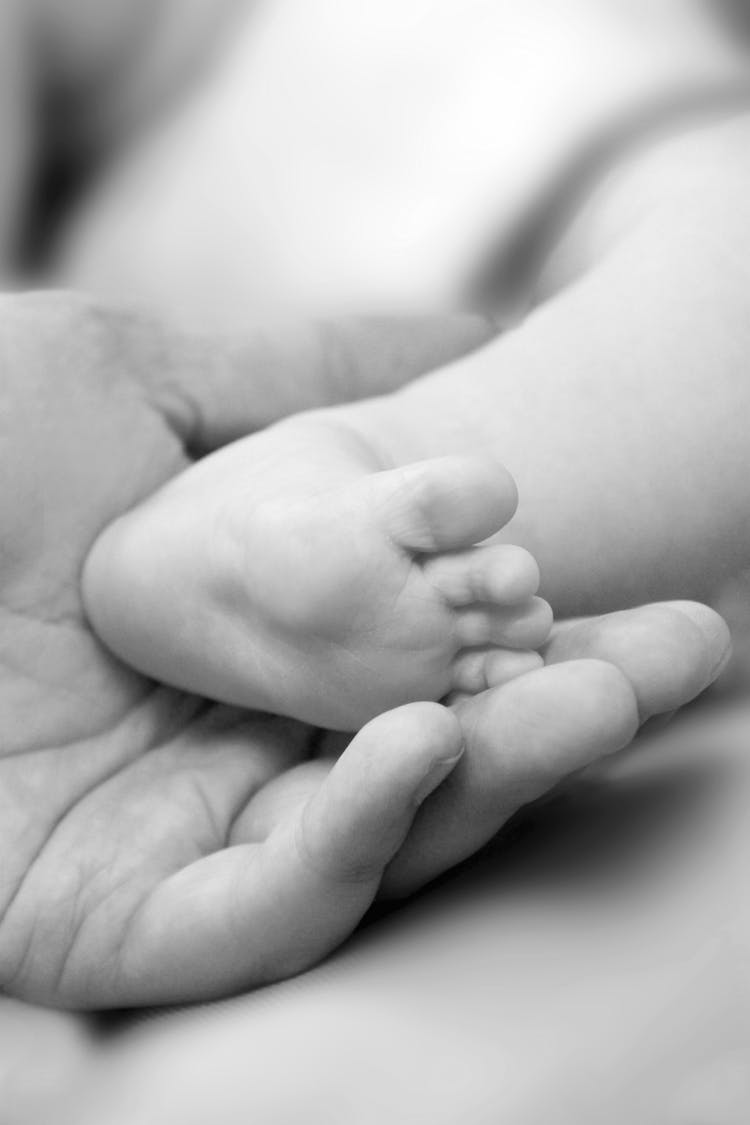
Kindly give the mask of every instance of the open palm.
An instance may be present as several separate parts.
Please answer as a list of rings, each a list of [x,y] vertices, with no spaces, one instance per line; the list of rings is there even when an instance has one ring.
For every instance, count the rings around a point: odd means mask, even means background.
[[[375,720],[337,757],[331,744],[321,756],[319,735],[287,720],[239,712],[159,686],[124,667],[103,649],[87,625],[77,587],[81,564],[102,528],[187,465],[190,442],[217,443],[251,423],[246,382],[239,380],[223,421],[197,408],[203,377],[191,342],[180,343],[136,317],[93,308],[83,299],[52,295],[3,299],[0,308],[0,988],[28,998],[83,1008],[209,998],[296,972],[327,954],[356,926],[384,880],[396,894],[411,889],[477,849],[520,806],[570,771],[629,742],[645,712],[677,706],[709,683],[727,641],[714,614],[658,609],[639,621],[638,645],[629,647],[630,618],[560,637],[557,658],[565,660],[469,703],[458,716],[435,704],[415,704]],[[649,647],[648,703],[632,675],[617,670],[641,652],[644,636]],[[421,370],[426,356],[413,349],[403,356],[404,378]],[[503,730],[505,753],[497,753],[498,730]]]

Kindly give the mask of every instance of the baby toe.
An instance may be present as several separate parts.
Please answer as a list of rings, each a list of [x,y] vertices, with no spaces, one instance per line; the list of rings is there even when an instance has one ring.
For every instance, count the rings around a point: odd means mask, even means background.
[[[488,648],[464,651],[457,657],[453,669],[452,698],[456,693],[462,696],[475,695],[491,688],[500,686],[543,665],[543,658],[536,652]]]
[[[506,607],[484,604],[473,605],[457,614],[456,623],[457,634],[460,645],[465,648],[474,648],[486,646],[496,646],[523,650],[536,649],[547,640],[553,623],[552,609],[542,598],[534,597],[518,605]]]
[[[510,605],[528,600],[536,594],[540,583],[539,567],[530,552],[516,546],[503,544],[476,548],[466,551],[429,558],[422,564],[426,578],[451,605],[466,606],[477,603],[492,603],[502,605]]]
[[[424,553],[462,550],[493,535],[513,516],[517,502],[517,492],[512,478],[500,464],[487,458],[445,457],[408,465],[402,468],[376,474],[367,481],[368,498],[378,512],[392,540],[405,550]]]

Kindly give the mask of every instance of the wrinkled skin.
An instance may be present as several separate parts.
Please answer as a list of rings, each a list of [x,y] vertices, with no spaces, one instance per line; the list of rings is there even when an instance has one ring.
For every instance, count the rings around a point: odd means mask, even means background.
[[[326,784],[334,757],[315,759],[318,735],[290,721],[236,711],[156,685],[122,666],[103,649],[86,624],[77,582],[87,551],[104,526],[188,464],[187,445],[217,443],[253,422],[239,394],[224,423],[200,413],[202,367],[190,342],[181,344],[138,319],[94,308],[82,298],[50,295],[4,299],[0,305],[0,946],[0,985],[12,994],[63,1006],[102,1007],[210,997],[297,971],[327,953],[354,927],[378,890],[383,869],[338,871],[353,904],[337,928],[232,970],[230,949],[244,950],[254,904],[238,909],[239,883],[227,866],[234,854],[252,858],[271,832],[295,818],[301,800]],[[503,782],[512,799],[474,819],[482,828],[455,844],[457,808],[435,806],[436,829],[427,814],[422,831],[439,832],[442,817],[450,829],[425,870],[408,861],[393,887],[402,894],[481,845],[524,800],[537,795],[582,761],[553,762],[550,750],[541,779],[508,786],[508,768]],[[632,738],[638,718],[631,688],[612,666],[593,665],[588,673],[614,702],[616,731],[592,726],[588,758],[618,749]],[[677,704],[703,688],[712,674],[702,657],[668,699]],[[687,619],[672,638],[676,654],[705,643]],[[137,924],[145,906],[166,886],[174,889],[161,898],[147,928]],[[217,972],[202,969],[226,934],[236,943],[217,952]],[[427,360],[411,351],[404,363],[415,375]],[[456,722],[444,709],[426,704],[437,722]],[[388,846],[394,853],[410,825],[404,821]],[[206,926],[194,925],[206,892]],[[564,640],[560,660],[580,655]]]

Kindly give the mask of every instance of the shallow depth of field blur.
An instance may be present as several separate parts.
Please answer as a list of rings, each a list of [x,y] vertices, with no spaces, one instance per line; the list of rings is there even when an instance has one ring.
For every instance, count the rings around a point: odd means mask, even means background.
[[[185,42],[170,49],[180,63],[176,90],[162,91],[153,64],[139,85],[141,126],[81,202],[78,216],[62,238],[54,265],[64,283],[150,302],[198,326],[239,329],[280,309],[318,312],[411,310],[455,305],[491,246],[503,244],[540,183],[556,173],[566,153],[612,114],[632,108],[645,93],[672,84],[686,68],[713,67],[712,53],[683,35],[678,51],[671,35],[654,35],[648,58],[643,53],[643,25],[660,21],[653,7],[631,0],[605,7],[592,0],[572,0],[562,12],[547,0],[526,0],[520,21],[510,0],[384,0],[368,5],[342,0],[271,0],[226,4],[227,13],[206,60],[194,68],[195,26],[206,4],[185,5]]]

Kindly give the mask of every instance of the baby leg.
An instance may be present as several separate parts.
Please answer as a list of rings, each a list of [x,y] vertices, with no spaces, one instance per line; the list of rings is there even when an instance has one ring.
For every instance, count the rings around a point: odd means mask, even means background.
[[[750,411],[748,293],[750,289],[750,116],[740,121],[676,141],[622,181],[609,198],[607,221],[578,280],[535,310],[519,328],[472,355],[388,397],[340,409],[338,416],[393,462],[472,451],[501,456],[518,483],[522,506],[506,534],[535,554],[544,576],[544,591],[559,616],[597,612],[652,600],[681,597],[710,600],[723,580],[750,561],[750,460],[745,421]],[[628,209],[635,197],[643,213],[636,221]]]

